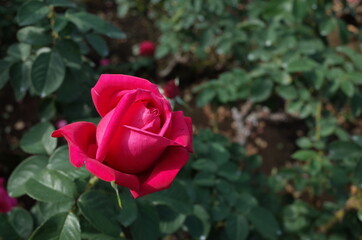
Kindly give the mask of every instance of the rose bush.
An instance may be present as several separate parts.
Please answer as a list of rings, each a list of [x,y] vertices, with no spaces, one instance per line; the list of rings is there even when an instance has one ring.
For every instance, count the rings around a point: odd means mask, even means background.
[[[63,137],[68,141],[71,162],[76,168],[84,165],[92,174],[105,181],[114,181],[118,185],[130,188],[132,195],[136,198],[151,193],[168,188],[179,171],[185,164],[189,157],[189,152],[192,152],[192,126],[191,119],[184,116],[181,111],[172,112],[170,104],[159,92],[157,86],[144,79],[125,75],[117,75],[103,74],[91,92],[93,101],[98,112],[102,118],[98,125],[87,122],[76,122],[65,126],[53,132],[52,137]]]

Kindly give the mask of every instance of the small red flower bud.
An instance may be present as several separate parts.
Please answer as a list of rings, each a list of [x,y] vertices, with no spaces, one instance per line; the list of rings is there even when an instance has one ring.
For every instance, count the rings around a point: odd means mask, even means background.
[[[165,85],[163,89],[164,91],[164,95],[168,98],[172,99],[176,97],[180,94],[180,90],[178,86],[176,85],[175,80],[172,80],[168,82],[167,85]]]
[[[155,44],[151,41],[144,41],[139,44],[139,55],[142,56],[146,56],[151,57],[149,56],[154,56],[155,50]]]

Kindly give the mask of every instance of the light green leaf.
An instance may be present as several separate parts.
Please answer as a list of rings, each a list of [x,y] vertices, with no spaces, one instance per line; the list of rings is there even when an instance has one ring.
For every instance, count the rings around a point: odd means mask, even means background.
[[[20,42],[33,45],[36,46],[45,46],[49,44],[51,39],[50,40],[50,36],[46,33],[44,28],[33,26],[28,26],[21,29],[17,32],[17,38]]]
[[[45,53],[39,55],[34,62],[31,74],[32,83],[35,90],[41,97],[47,96],[58,89],[62,83],[64,79],[65,73],[65,67],[62,59],[60,55],[56,50],[51,52]]]
[[[20,144],[21,149],[26,152],[28,153],[37,154],[51,154],[56,147],[57,141],[57,139],[51,137],[52,132],[55,130],[53,126],[48,122],[43,122],[35,125],[26,132],[21,139]]]
[[[14,58],[19,60],[24,61],[29,57],[31,50],[31,45],[23,43],[17,43],[19,44],[14,44],[9,47],[7,51],[7,54],[10,56],[14,57]]]
[[[25,187],[26,193],[33,198],[39,201],[51,202],[73,201],[76,193],[76,186],[72,180],[61,174],[55,171],[45,169],[35,175],[26,182]]]

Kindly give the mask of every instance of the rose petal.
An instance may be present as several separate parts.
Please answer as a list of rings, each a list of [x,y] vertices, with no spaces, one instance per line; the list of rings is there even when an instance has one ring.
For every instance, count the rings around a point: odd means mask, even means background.
[[[169,147],[164,153],[158,163],[152,171],[152,172],[140,178],[141,180],[141,185],[139,190],[135,190],[131,189],[131,193],[133,196],[135,198],[158,191],[168,188],[180,170],[186,163],[189,157],[187,150],[181,147]]]
[[[100,122],[97,129],[97,137],[98,149],[96,157],[97,160],[103,161],[108,151],[108,146],[116,132],[118,128],[124,121],[124,119],[128,119],[127,115],[130,107],[134,103],[138,101],[144,100],[145,101],[154,103],[156,105],[161,105],[159,99],[155,99],[154,93],[144,90],[140,89],[135,89],[137,90],[130,91],[122,97],[122,101],[120,101],[118,105],[104,116]]]
[[[65,137],[68,143],[69,149],[70,162],[76,167],[81,167],[87,159],[89,157],[95,157],[96,139],[96,125],[92,123],[86,122],[77,122],[65,126],[57,130],[52,133],[52,137]]]
[[[139,180],[137,176],[120,172],[96,160],[88,158],[86,162],[86,167],[88,171],[102,180],[109,182],[115,181],[118,185],[132,189],[136,190],[139,189],[140,184]]]
[[[157,86],[145,79],[140,78],[126,75],[116,74],[102,74],[94,88],[92,88],[91,92],[94,104],[98,112],[102,117],[108,113],[111,110],[116,107],[119,101],[120,97],[119,93],[125,90],[143,89],[149,91],[162,98]]]
[[[166,131],[165,137],[172,140],[177,143],[187,148],[188,151],[193,152],[192,141],[192,126],[191,119],[187,117],[184,117],[183,112],[181,111],[177,111],[172,113],[171,124],[170,128]]]
[[[152,168],[153,164],[157,161],[167,147],[176,144],[170,140],[156,134],[129,126],[122,126],[117,129],[111,143],[108,145],[108,153],[104,161],[109,166],[113,168],[126,173],[137,174]]]

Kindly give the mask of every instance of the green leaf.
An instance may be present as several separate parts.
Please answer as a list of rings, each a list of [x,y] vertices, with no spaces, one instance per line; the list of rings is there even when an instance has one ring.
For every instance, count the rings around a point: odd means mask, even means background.
[[[56,170],[60,172],[73,180],[79,178],[83,178],[83,179],[89,176],[89,173],[84,167],[80,168],[74,167],[71,163],[70,164],[68,147],[67,146],[63,146],[59,148],[50,156],[49,163],[47,166],[48,169]]]
[[[290,100],[297,98],[298,94],[297,95],[297,91],[295,87],[291,85],[287,85],[289,86],[278,86],[276,89],[276,93],[277,91],[278,95],[285,99]]]
[[[197,107],[202,107],[208,104],[213,100],[216,95],[216,91],[213,89],[207,89],[202,91],[197,95],[196,102]]]
[[[194,215],[190,215],[185,219],[185,223],[184,223],[187,228],[187,230],[193,238],[197,239],[201,237],[204,231],[204,228],[202,220],[201,220],[197,217]]]
[[[45,3],[38,1],[28,1],[22,5],[18,11],[16,18],[17,22],[21,26],[27,25],[35,23],[44,18],[49,14],[50,9]]]
[[[255,228],[264,238],[269,239],[277,239],[281,235],[281,231],[278,223],[275,218],[271,213],[271,212],[264,208],[258,206],[256,207],[255,207],[249,212],[248,217],[252,224]]]
[[[104,233],[115,237],[119,236],[121,231],[121,227],[117,220],[120,210],[116,202],[111,200],[109,195],[105,193],[97,191],[92,190],[81,195],[78,201],[78,206],[83,216],[91,223],[93,227],[99,231]],[[113,194],[112,196],[115,201],[115,197]]]
[[[65,16],[72,22],[81,30],[79,31],[85,32],[91,29],[98,33],[103,34],[109,37],[114,38],[121,39],[126,37],[127,36],[116,27],[112,24],[102,19],[95,15],[84,12],[76,12],[67,11]]]
[[[10,69],[10,83],[12,86],[14,90],[15,96],[18,101],[22,100],[25,96],[27,91],[30,86],[30,81],[31,81],[30,77],[31,67],[31,62],[27,61],[28,62],[19,62],[14,64]]]
[[[31,45],[23,43],[17,43],[19,44],[14,44],[9,47],[7,51],[7,53],[8,55],[13,57],[18,60],[24,61],[29,57],[31,50]]]
[[[159,239],[160,235],[159,223],[159,219],[155,208],[150,205],[146,204],[139,204],[138,206],[139,212],[138,216],[136,220],[131,226],[131,230],[132,236],[134,240],[145,240],[143,239],[151,240],[155,240]]]
[[[329,145],[329,155],[332,159],[341,160],[351,157],[357,157],[361,155],[362,154],[361,147],[354,143],[349,141],[335,141]]]
[[[362,73],[358,72],[349,72],[351,73],[346,73],[345,77],[346,79],[351,81],[356,84],[361,85],[362,83]]]
[[[60,55],[57,51],[50,52],[41,54],[35,59],[31,73],[31,77],[33,86],[35,90],[41,97],[45,97],[58,89],[62,83],[64,79],[65,73],[65,67],[62,59]]]
[[[212,161],[202,158],[204,159],[199,159],[194,162],[191,163],[191,167],[197,170],[208,172],[215,172],[217,169],[218,168],[216,164]]]
[[[18,165],[11,175],[8,182],[7,187],[10,196],[14,197],[18,197],[26,193],[25,189],[25,185],[27,181],[43,169],[45,168],[48,161],[48,158],[44,156],[33,156],[26,159]]]
[[[44,223],[36,229],[29,239],[30,240],[43,240],[47,239],[66,240],[81,240],[81,231],[79,221],[73,213],[69,212],[70,213],[61,213],[54,216],[49,219]]]
[[[54,23],[52,26],[52,30],[57,33],[61,32],[67,25],[68,24],[68,20],[65,17],[61,16],[57,16],[59,17],[55,18]]]
[[[138,214],[138,210],[136,202],[132,196],[131,195],[129,191],[125,191],[120,194],[122,202],[125,207],[121,209],[118,219],[121,223],[123,226],[127,227],[131,225],[136,219]]]
[[[293,158],[298,160],[305,161],[314,160],[318,155],[319,154],[315,151],[311,150],[299,150],[292,154],[292,156]]]
[[[216,185],[217,182],[215,176],[206,172],[198,172],[195,176],[193,182],[198,186],[207,187],[211,187],[215,185]]]
[[[47,1],[49,5],[56,7],[71,7],[75,8],[77,6],[76,3],[73,2],[69,0],[49,0]]]
[[[40,101],[39,112],[39,117],[40,121],[48,121],[55,117],[56,113],[55,99],[42,99],[41,103]]]
[[[76,192],[76,186],[72,180],[61,174],[55,171],[44,169],[44,170],[35,175],[26,182],[25,187],[26,193],[33,198],[39,201],[50,202],[54,202],[71,201],[74,199]]]
[[[21,29],[17,32],[17,38],[20,42],[33,45],[36,46],[45,46],[49,44],[51,40],[50,36],[46,33],[44,28],[32,26],[28,26]]]
[[[66,65],[73,68],[80,69],[82,62],[81,56],[81,51],[79,46],[77,43],[70,39],[63,39],[59,41],[57,41],[56,47],[55,47],[62,57]]]
[[[60,213],[69,212],[75,203],[71,201],[66,201],[64,202],[37,202],[35,206],[32,208],[32,212],[37,216],[38,222],[43,222],[50,218],[51,217]]]
[[[2,60],[0,60],[0,89],[6,84],[9,79],[9,71],[12,64],[12,63]]]
[[[256,198],[252,195],[246,192],[239,195],[236,205],[237,212],[241,214],[242,215],[248,214],[252,209],[258,205],[258,202]]]
[[[325,20],[321,22],[319,31],[322,36],[326,36],[330,33],[337,28],[337,22],[336,18],[332,17],[330,17]]]
[[[10,224],[17,233],[22,239],[27,239],[33,229],[33,219],[30,213],[27,211],[21,208],[14,208],[9,214],[8,218]]]
[[[297,58],[289,63],[287,68],[288,72],[307,72],[311,71],[316,68],[318,64],[313,60],[308,58]]]
[[[160,229],[163,234],[171,234],[175,232],[179,229],[180,229],[183,224],[185,219],[186,219],[186,215],[180,214],[176,212],[166,205],[156,205],[156,210],[157,210],[160,221]]]
[[[225,224],[225,230],[229,240],[246,240],[249,233],[249,228],[248,223],[244,217],[240,215],[232,214],[233,215],[229,216]]]
[[[265,79],[257,79],[252,82],[251,90],[250,95],[251,93],[250,99],[255,102],[261,102],[269,98],[272,92],[273,88],[273,83],[271,80]]]
[[[109,54],[109,50],[107,44],[103,38],[96,34],[87,34],[86,37],[87,41],[89,42],[92,47],[100,56],[104,57],[108,55]]]
[[[3,213],[0,213],[0,239],[9,240],[19,240],[21,239],[19,235],[18,237],[18,234],[10,223],[8,217],[8,215]]]
[[[340,86],[344,94],[348,96],[349,97],[353,96],[354,94],[355,87],[354,86],[352,82],[345,80],[343,81],[341,81]]]
[[[35,154],[51,154],[56,147],[57,141],[57,139],[51,137],[52,132],[55,130],[53,126],[48,122],[43,122],[35,125],[26,132],[21,139],[20,144],[21,149],[26,152],[28,153]]]

